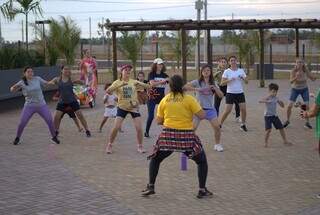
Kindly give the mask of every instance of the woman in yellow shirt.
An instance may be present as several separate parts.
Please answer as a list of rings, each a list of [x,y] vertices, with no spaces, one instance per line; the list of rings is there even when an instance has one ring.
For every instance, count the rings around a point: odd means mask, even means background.
[[[145,150],[143,148],[143,134],[142,129],[141,116],[139,112],[139,103],[137,93],[137,88],[141,87],[145,88],[149,88],[151,86],[149,85],[130,78],[130,74],[132,69],[132,65],[123,65],[121,69],[120,79],[113,82],[111,86],[105,91],[111,95],[114,91],[118,98],[117,113],[115,123],[110,135],[106,150],[107,153],[110,154],[112,153],[112,144],[113,144],[118,132],[121,128],[123,122],[128,113],[132,116],[137,135],[138,145],[138,153],[145,153]]]
[[[158,124],[163,124],[163,129],[154,147],[154,153],[148,158],[152,158],[149,165],[149,183],[141,195],[146,196],[155,194],[154,186],[161,162],[175,151],[179,151],[184,153],[190,158],[195,161],[198,166],[199,191],[197,197],[200,198],[212,196],[211,192],[206,189],[206,183],[208,168],[206,156],[204,150],[198,137],[194,132],[193,127],[193,115],[203,119],[205,114],[198,102],[190,95],[184,94],[183,89],[184,83],[180,75],[175,75],[170,78],[169,83],[171,92],[161,100],[157,112],[157,118]]]

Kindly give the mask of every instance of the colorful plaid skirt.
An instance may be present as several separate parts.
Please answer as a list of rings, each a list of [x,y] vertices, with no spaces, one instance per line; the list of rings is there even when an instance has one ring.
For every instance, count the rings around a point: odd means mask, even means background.
[[[194,130],[181,130],[168,128],[164,128],[159,136],[154,148],[152,155],[149,156],[149,158],[154,157],[157,153],[159,151],[169,151],[188,152],[190,153],[190,157],[192,157],[199,154],[202,150],[202,146],[201,142],[199,138],[195,133]]]

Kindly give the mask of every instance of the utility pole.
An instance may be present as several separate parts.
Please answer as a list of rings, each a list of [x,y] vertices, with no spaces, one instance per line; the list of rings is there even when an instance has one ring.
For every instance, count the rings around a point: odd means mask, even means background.
[[[91,31],[91,17],[89,17],[89,41],[90,49],[89,47],[90,53],[91,55],[92,53],[92,41],[91,34],[92,36]]]
[[[44,44],[43,51],[43,55],[45,60],[45,64],[47,60],[46,57],[46,43],[45,28],[45,24],[50,24],[51,22],[51,20],[41,20],[39,21],[35,21],[35,24],[41,24],[42,26],[42,37]]]
[[[208,35],[206,30],[202,31],[204,32],[204,57],[205,61],[208,61],[208,50],[207,48],[208,44],[207,45],[208,38],[207,40]],[[207,0],[204,0],[204,20],[207,21],[207,8],[208,4]]]
[[[197,73],[201,72],[200,71],[200,30],[197,30],[197,40],[196,45],[195,60],[195,65]],[[197,21],[200,22],[201,18],[201,11],[203,8],[203,2],[201,0],[197,0],[195,3],[195,8],[197,11]]]
[[[21,30],[22,28],[22,43],[24,43],[24,26],[23,19],[21,22],[22,26]]]
[[[1,15],[0,17],[0,49],[2,46],[2,34],[1,21]]]

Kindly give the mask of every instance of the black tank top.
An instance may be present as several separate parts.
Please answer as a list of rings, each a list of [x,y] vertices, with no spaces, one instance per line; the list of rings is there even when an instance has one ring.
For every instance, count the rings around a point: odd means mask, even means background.
[[[63,81],[61,77],[58,84],[58,87],[60,95],[60,99],[59,101],[63,103],[71,103],[77,101],[76,97],[73,91],[73,84],[71,80],[70,79],[66,82]]]

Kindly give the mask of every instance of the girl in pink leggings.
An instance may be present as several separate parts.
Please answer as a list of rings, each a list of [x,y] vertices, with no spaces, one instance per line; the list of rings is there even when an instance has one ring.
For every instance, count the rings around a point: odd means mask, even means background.
[[[15,84],[10,88],[11,92],[18,92],[20,89],[25,97],[25,102],[18,127],[16,137],[13,143],[15,145],[20,145],[20,138],[26,125],[34,113],[38,113],[45,121],[48,127],[52,137],[51,141],[54,143],[59,144],[60,142],[56,136],[56,131],[53,122],[52,116],[50,111],[46,103],[42,92],[41,85],[45,85],[49,83],[41,78],[41,77],[33,75],[33,71],[31,67],[25,67],[22,80]]]

